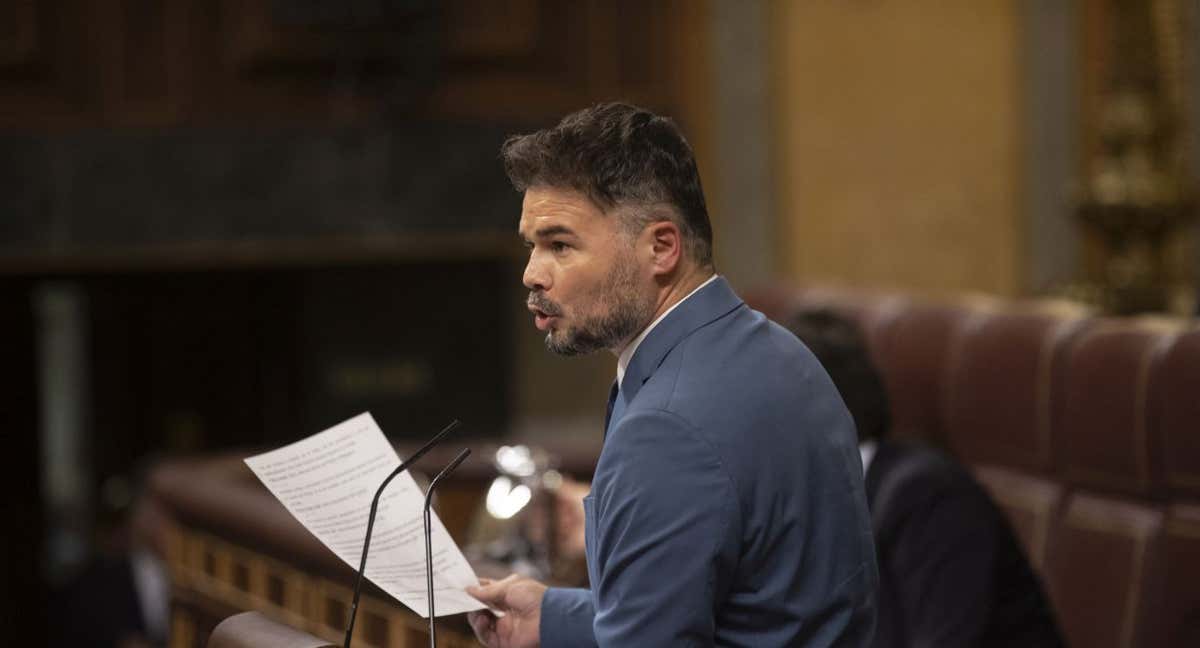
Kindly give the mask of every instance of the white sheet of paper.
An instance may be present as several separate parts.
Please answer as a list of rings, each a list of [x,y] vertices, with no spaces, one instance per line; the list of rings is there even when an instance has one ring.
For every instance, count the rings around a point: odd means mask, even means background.
[[[355,570],[359,566],[372,497],[382,481],[401,461],[370,414],[364,413],[312,436],[279,449],[244,459],[247,465],[282,504],[308,530]],[[424,496],[407,470],[391,481],[381,498],[372,534],[365,577],[422,617],[428,616],[423,519]],[[477,584],[479,579],[435,513],[431,517],[436,615],[444,616],[485,608],[482,604],[465,593],[466,586]]]

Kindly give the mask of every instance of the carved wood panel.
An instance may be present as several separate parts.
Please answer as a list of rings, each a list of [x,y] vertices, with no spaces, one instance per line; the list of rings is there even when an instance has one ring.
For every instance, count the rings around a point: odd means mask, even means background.
[[[66,0],[16,0],[0,4],[0,130],[23,126],[39,127],[50,124],[79,122],[86,113],[88,96],[84,75],[77,62],[85,58],[86,44],[82,39],[81,16]]]
[[[476,117],[492,115],[520,119],[543,120],[603,99],[623,99],[674,112],[683,101],[681,78],[675,63],[695,64],[677,55],[688,35],[681,30],[684,15],[697,10],[683,0],[671,0],[649,3],[630,0],[586,0],[566,3],[549,0],[531,1],[535,12],[532,24],[536,25],[522,54],[492,57],[482,64],[455,58],[449,62],[450,71],[437,86],[429,104],[431,112]]]
[[[526,57],[535,53],[539,32],[546,27],[540,15],[537,0],[510,0],[506,2],[497,2],[493,0],[457,0],[445,3],[448,51],[455,59],[480,61]]]
[[[0,4],[0,68],[9,68],[22,65],[30,62],[37,50],[38,42],[35,23],[36,7],[33,0],[14,0]]]
[[[104,4],[104,8],[91,10],[89,22],[97,32],[98,45],[94,58],[94,78],[99,79],[98,90],[103,108],[103,119],[106,124],[127,126],[157,126],[177,123],[190,95],[187,64],[190,52],[187,3],[156,0],[121,0]]]
[[[437,35],[436,23],[440,18],[436,3],[431,0],[411,0],[391,2],[376,0],[345,0],[335,3],[306,0],[226,0],[221,3],[222,56],[238,72],[269,71],[329,72],[344,64],[370,62],[403,65],[408,59],[425,54],[413,48],[417,41],[436,46],[434,39]]]
[[[353,123],[400,116],[541,120],[601,99],[623,98],[672,111],[681,100],[678,66],[696,63],[678,55],[678,45],[686,38],[680,16],[694,11],[686,0],[647,3],[639,0],[360,0],[114,0],[100,4],[73,0],[14,0],[0,7],[0,128],[16,130],[82,126],[161,126],[242,123]]]

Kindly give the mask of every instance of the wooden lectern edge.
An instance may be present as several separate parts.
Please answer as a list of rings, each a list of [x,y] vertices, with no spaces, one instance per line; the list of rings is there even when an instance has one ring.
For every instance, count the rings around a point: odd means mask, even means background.
[[[336,648],[337,645],[273,620],[256,611],[241,613],[227,618],[214,629],[206,648]]]

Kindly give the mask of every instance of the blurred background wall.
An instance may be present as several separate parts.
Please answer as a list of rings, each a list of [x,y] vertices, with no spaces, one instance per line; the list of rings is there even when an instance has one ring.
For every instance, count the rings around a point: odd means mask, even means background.
[[[545,352],[522,307],[521,248],[513,234],[521,198],[508,188],[496,156],[505,135],[550,125],[571,110],[602,100],[625,99],[676,117],[697,151],[716,232],[718,268],[741,290],[773,282],[826,282],[939,295],[958,293],[1094,295],[1105,279],[1112,241],[1080,224],[1098,160],[1121,133],[1102,135],[1115,89],[1139,89],[1169,125],[1148,135],[1189,190],[1196,170],[1196,12],[1161,10],[1145,19],[1143,40],[1118,37],[1129,2],[1098,0],[901,1],[603,0],[164,0],[7,0],[0,3],[0,397],[9,480],[1,578],[6,601],[38,601],[95,553],[136,492],[139,470],[154,457],[282,444],[370,408],[390,435],[419,437],[457,415],[479,436],[582,437],[598,433],[613,358],[559,359]],[[1183,312],[1195,308],[1195,224],[1181,217],[1149,282],[1170,283],[1172,297],[1149,303]],[[1121,73],[1124,48],[1174,37]]]
[[[878,2],[856,3],[775,3],[772,8],[773,75],[778,149],[775,166],[782,218],[780,230],[781,268],[788,276],[840,280],[863,285],[893,285],[937,291],[977,290],[1011,295],[1021,289],[1026,260],[1020,204],[1022,140],[1020,4],[1007,0],[963,4]]]

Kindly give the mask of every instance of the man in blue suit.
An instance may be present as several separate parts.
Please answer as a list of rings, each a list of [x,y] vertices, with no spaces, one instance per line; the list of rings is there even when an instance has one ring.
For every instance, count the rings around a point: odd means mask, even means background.
[[[590,589],[559,589],[514,576],[469,590],[504,616],[474,612],[469,619],[479,639],[489,647],[564,646],[867,646],[874,628],[877,576],[854,425],[838,393],[819,363],[795,337],[745,305],[713,270],[711,229],[692,151],[672,121],[626,104],[604,104],[570,115],[553,128],[509,139],[501,150],[507,173],[524,198],[519,230],[530,252],[524,278],[535,323],[553,352],[570,355],[609,349],[618,358],[604,445],[585,506],[586,551]]]

